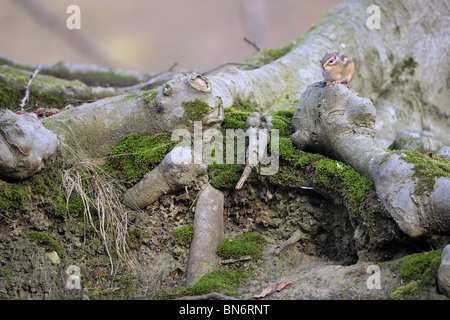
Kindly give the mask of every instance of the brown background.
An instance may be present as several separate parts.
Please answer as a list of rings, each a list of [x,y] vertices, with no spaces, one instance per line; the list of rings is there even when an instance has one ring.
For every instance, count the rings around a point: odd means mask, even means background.
[[[260,48],[277,47],[304,33],[327,11],[339,2],[338,0],[317,0],[313,1],[291,0],[120,0],[0,0],[0,53],[6,56],[22,62],[48,64],[63,60],[79,63],[92,64],[151,72],[164,71],[177,62],[177,69],[194,69],[201,72],[226,62],[241,62],[253,54],[256,50],[242,39],[246,37],[254,41]],[[81,10],[81,30],[67,30],[66,21],[70,15],[65,11],[70,4],[77,4]]]

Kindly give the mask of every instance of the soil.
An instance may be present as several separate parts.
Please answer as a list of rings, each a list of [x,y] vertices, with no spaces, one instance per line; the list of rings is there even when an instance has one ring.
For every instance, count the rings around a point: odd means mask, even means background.
[[[112,275],[110,263],[104,246],[98,236],[80,227],[81,216],[54,216],[51,211],[34,204],[32,210],[0,225],[0,299],[19,300],[38,299],[155,299],[162,291],[184,286],[190,245],[177,242],[173,234],[173,230],[193,223],[197,190],[184,190],[176,194],[162,196],[157,203],[140,212],[129,212],[129,252],[135,258],[131,266],[115,261],[115,269]],[[267,299],[387,299],[392,288],[400,284],[399,275],[386,264],[380,269],[381,289],[368,289],[367,281],[371,275],[367,270],[368,266],[377,264],[392,257],[381,250],[378,256],[386,259],[369,260],[359,258],[357,245],[354,239],[354,228],[343,206],[337,205],[318,194],[308,190],[271,190],[266,187],[249,185],[241,190],[225,192],[224,230],[226,238],[248,232],[258,232],[267,240],[263,258],[256,261],[238,262],[226,267],[247,269],[254,276],[241,288],[232,290],[239,299],[251,299],[269,286],[273,287]],[[52,263],[46,255],[57,247],[29,237],[30,232],[48,234],[64,253],[59,263]],[[295,232],[300,232],[300,239],[292,246],[278,253],[277,248]],[[79,287],[73,287],[71,266],[78,267]],[[399,245],[395,251],[400,256],[408,253],[409,246]],[[284,281],[292,283],[279,293],[274,289]]]

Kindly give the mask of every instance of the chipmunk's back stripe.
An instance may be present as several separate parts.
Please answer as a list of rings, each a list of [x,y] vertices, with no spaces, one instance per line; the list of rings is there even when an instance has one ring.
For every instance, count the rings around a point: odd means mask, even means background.
[[[351,61],[347,56],[342,53],[338,52],[337,54],[340,60],[343,61],[344,66],[347,66]]]

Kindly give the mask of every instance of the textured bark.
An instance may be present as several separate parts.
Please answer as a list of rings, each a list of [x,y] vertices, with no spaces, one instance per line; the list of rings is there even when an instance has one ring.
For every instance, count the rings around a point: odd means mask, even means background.
[[[207,168],[205,164],[198,165],[193,163],[192,158],[191,150],[179,147],[175,147],[172,151],[168,153],[160,164],[154,169],[146,174],[143,179],[131,188],[126,191],[124,200],[127,205],[132,208],[136,207],[140,208],[144,208],[151,204],[164,194],[175,192],[194,183],[200,186],[207,183]]]
[[[450,231],[450,203],[446,195],[450,194],[450,177],[438,177],[432,191],[416,194],[415,189],[418,182],[412,169],[413,165],[403,160],[401,152],[387,152],[374,141],[375,132],[374,128],[376,117],[375,108],[370,100],[358,96],[341,84],[326,86],[324,82],[319,82],[307,88],[299,102],[293,118],[293,124],[296,130],[293,138],[296,145],[301,149],[311,149],[317,152],[327,154],[348,164],[369,179],[374,182],[378,196],[390,214],[402,231],[412,237],[430,236],[436,234],[447,235]]]
[[[218,265],[220,259],[216,252],[217,247],[223,238],[223,221],[224,199],[223,193],[208,184],[205,189],[199,194],[199,198],[196,207],[194,221],[194,237],[191,244],[187,269],[187,277],[186,281],[188,285],[192,285],[204,275],[214,270]]]

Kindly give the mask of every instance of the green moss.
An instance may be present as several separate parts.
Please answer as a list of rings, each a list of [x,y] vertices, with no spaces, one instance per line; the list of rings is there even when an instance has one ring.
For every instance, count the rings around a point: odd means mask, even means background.
[[[0,278],[7,278],[11,273],[11,266],[4,266],[0,267]]]
[[[258,177],[263,180],[267,179],[274,184],[284,185],[289,182],[293,182],[300,174],[299,170],[305,167],[313,162],[323,158],[321,155],[311,154],[297,149],[294,145],[291,136],[294,131],[291,121],[295,110],[281,110],[269,114],[273,116],[272,123],[272,129],[278,129],[279,133],[278,148],[281,161],[278,173],[264,178]],[[234,187],[240,178],[245,166],[246,165],[228,164],[214,164],[209,166],[209,173],[213,186],[220,188],[230,188]],[[246,131],[245,122],[253,108],[249,105],[240,103],[232,107],[225,110],[225,117],[223,129],[240,129]],[[278,141],[271,140],[268,150],[272,150],[272,144]],[[224,133],[224,150],[226,150],[226,138]],[[251,182],[252,174],[246,181]],[[235,153],[235,159],[237,158]]]
[[[38,207],[47,213],[55,216],[59,216],[63,214],[67,211],[66,202],[62,197],[60,188],[62,177],[59,171],[55,169],[50,169],[34,175],[28,179],[17,182],[9,182],[0,180],[0,222],[2,217],[12,217],[23,212],[31,212]]]
[[[60,257],[64,257],[64,252],[62,248],[55,240],[45,233],[43,232],[33,231],[35,232],[30,232],[28,235],[29,239],[46,248],[51,251],[56,251],[57,253]]]
[[[191,123],[195,121],[202,121],[205,115],[207,115],[211,110],[211,106],[203,100],[198,98],[194,99],[196,100],[190,101],[185,101],[182,103],[182,107],[183,105],[185,111],[183,117],[186,122]]]
[[[233,188],[239,180],[244,169],[245,165],[231,164],[217,164],[216,163],[208,165],[208,171],[211,184],[216,188]]]
[[[434,286],[436,280],[437,272],[441,262],[442,249],[433,251],[414,254],[407,256],[393,262],[392,266],[399,274],[402,280],[403,284],[393,289],[389,295],[390,299],[420,299],[422,294]]]
[[[238,236],[233,239],[229,238],[223,239],[219,244],[217,248],[217,254],[222,257],[227,259],[238,258],[249,254],[252,258],[257,259],[262,257],[264,246],[266,242],[265,238],[261,235],[256,233],[247,233]]]
[[[241,111],[250,113],[255,111],[255,109],[251,103],[242,101],[235,101],[232,106],[231,109],[239,110]],[[230,109],[229,107],[228,109]]]
[[[442,177],[450,177],[450,159],[443,158],[437,157],[430,158],[416,151],[400,150],[405,155],[400,158],[405,161],[414,165],[412,169],[414,171],[414,175],[417,179],[415,190],[415,194],[420,194],[426,191],[431,191],[434,189],[434,185],[437,178]]]
[[[418,281],[410,281],[397,287],[392,290],[389,294],[389,299],[396,300],[419,300],[423,292],[423,288],[420,285]]]
[[[194,225],[190,224],[189,225],[173,230],[172,233],[174,236],[176,241],[177,241],[183,244],[190,244],[192,240],[194,235],[193,226]]]
[[[137,279],[137,277],[132,275],[108,275],[103,273],[90,276],[83,274],[81,275],[82,287],[87,296],[91,300],[106,300],[122,299],[134,296]],[[114,287],[117,290],[113,290]]]
[[[245,131],[246,127],[245,123],[247,119],[251,112],[247,111],[244,111],[239,108],[237,108],[231,107],[233,108],[229,108],[225,109],[224,114],[225,116],[223,124],[223,128],[226,129],[241,129]]]
[[[424,284],[431,284],[434,282],[435,276],[439,267],[441,260],[442,249],[439,250],[409,255],[395,261],[393,264],[394,269],[398,271],[402,279],[406,281],[416,280],[420,280],[424,282]]]
[[[272,124],[272,129],[278,129],[279,131],[279,136],[282,137],[290,137],[295,132],[294,128],[292,124],[292,119],[294,111],[295,110],[282,110],[271,113],[272,117],[273,115]]]
[[[176,142],[171,140],[171,133],[160,133],[152,136],[141,136],[137,134],[132,134],[126,137],[111,151],[110,156],[107,162],[107,167],[109,167],[119,171],[119,176],[127,182],[133,184],[140,180],[146,173],[150,171],[159,164],[168,152],[175,146]]]
[[[20,96],[19,91],[12,88],[8,86],[1,82],[0,83],[0,108],[15,109],[17,108],[19,104]]]
[[[314,183],[321,188],[328,191],[337,193],[342,197],[345,206],[353,212],[362,214],[364,212],[366,192],[373,186],[373,183],[355,171],[349,166],[341,162],[329,159],[323,159],[316,162]]]
[[[289,166],[293,166],[297,168],[303,168],[313,162],[318,161],[324,158],[322,155],[309,153],[299,150],[294,146],[292,138],[288,137],[279,137],[279,154],[281,159],[287,161]]]
[[[157,295],[157,298],[161,300],[166,299],[171,299],[183,296],[189,296],[200,295],[212,292],[226,292],[229,294],[233,294],[230,291],[247,282],[250,276],[247,272],[239,269],[231,271],[226,269],[219,269],[205,275],[196,282],[194,286],[177,288],[175,289],[163,292]]]
[[[9,183],[0,180],[0,214],[10,215],[14,211],[26,211],[29,207],[29,201],[27,191],[22,184],[17,184]]]
[[[279,48],[269,48],[258,51],[254,56],[247,60],[248,63],[259,65],[263,65],[268,64],[282,57],[291,51],[294,46],[295,42],[290,42]]]
[[[408,57],[404,59],[401,63],[396,64],[392,70],[390,75],[392,79],[392,83],[394,84],[398,84],[402,83],[406,81],[405,76],[414,76],[416,67],[418,66],[418,64],[412,56],[408,56]]]

